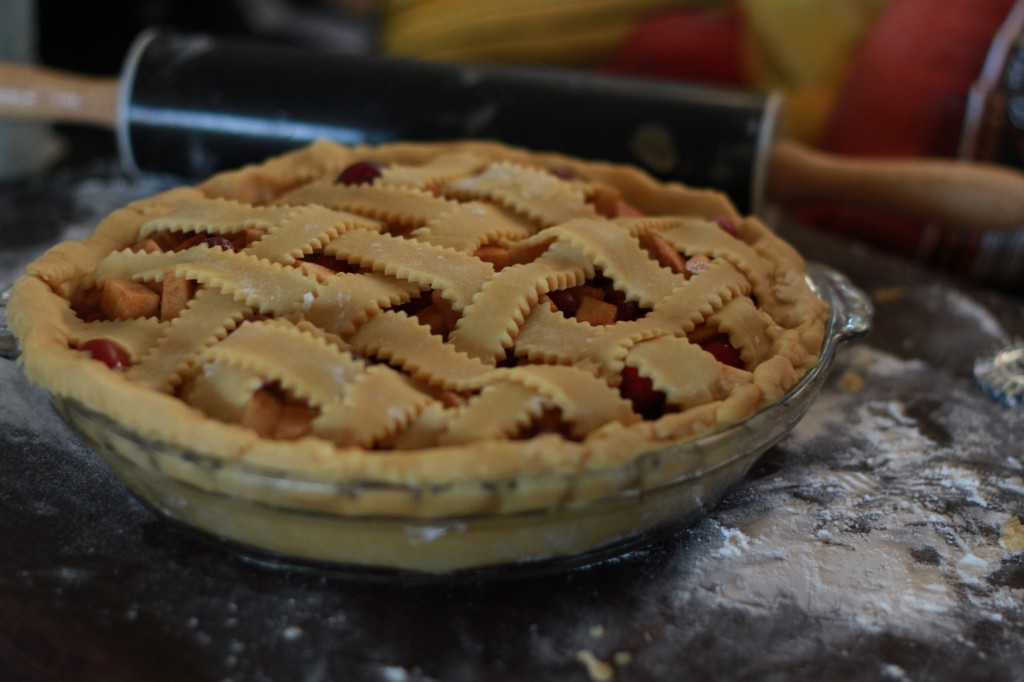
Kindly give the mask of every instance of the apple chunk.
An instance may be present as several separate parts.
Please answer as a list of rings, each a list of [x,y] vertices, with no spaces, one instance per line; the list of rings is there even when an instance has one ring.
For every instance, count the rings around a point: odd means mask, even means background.
[[[108,319],[131,319],[156,316],[160,310],[161,296],[152,290],[144,284],[126,279],[109,279],[104,282],[100,299],[100,306],[103,313]]]
[[[160,321],[167,321],[179,315],[193,297],[195,290],[195,283],[181,275],[175,274],[173,270],[169,269],[164,274],[161,300],[160,305]]]

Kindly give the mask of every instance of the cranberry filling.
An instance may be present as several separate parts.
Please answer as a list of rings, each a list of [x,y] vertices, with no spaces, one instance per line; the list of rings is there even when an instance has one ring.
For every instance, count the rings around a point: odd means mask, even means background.
[[[398,310],[407,314],[413,316],[432,305],[432,290],[427,290],[416,297],[397,307]]]
[[[712,354],[720,363],[737,368],[742,369],[744,365],[739,352],[729,341],[728,337],[723,334],[719,334],[699,344],[702,349]]]
[[[219,248],[226,251],[236,251],[235,245],[228,239],[222,236],[216,235],[205,238],[201,242],[212,248]]]
[[[627,301],[624,293],[614,288],[612,280],[598,273],[595,277],[573,288],[548,292],[546,296],[563,315],[596,324],[608,324],[614,322],[637,320],[648,312],[633,301]]]
[[[325,267],[335,272],[351,273],[355,273],[359,271],[359,266],[332,257],[321,253],[308,254],[302,258],[303,261]]]
[[[726,217],[718,217],[713,220],[717,226],[735,238],[739,238],[739,232],[734,222],[730,219]]]
[[[336,180],[336,184],[353,185],[370,184],[376,179],[381,176],[382,165],[378,163],[370,161],[359,161],[345,168],[339,175]]]
[[[110,339],[102,338],[88,340],[77,347],[90,353],[91,357],[102,362],[112,369],[119,370],[125,369],[130,363],[128,355],[126,351]]]
[[[440,291],[428,290],[398,307],[396,309],[418,319],[420,324],[430,328],[431,333],[439,336],[446,341],[449,334],[456,326],[460,317],[458,313],[452,309],[450,302],[444,299]]]
[[[578,306],[578,301],[577,297],[572,290],[558,290],[549,292],[547,296],[565,316],[570,317],[575,316]]]
[[[506,351],[506,355],[504,359],[497,362],[495,366],[507,368],[515,367],[519,365],[519,360],[515,354],[513,348],[508,348]]]
[[[606,280],[609,286],[605,286],[605,301],[616,306],[617,310],[616,321],[629,321],[638,319],[646,314],[646,310],[641,308],[637,302],[627,300],[624,293],[610,287],[610,280]]]
[[[633,410],[647,420],[652,420],[660,418],[664,414],[666,399],[665,393],[654,389],[652,381],[648,378],[641,376],[635,367],[625,366],[621,374],[622,380],[619,387],[620,395],[624,398],[630,400],[633,406]]]
[[[387,233],[397,237],[408,237],[410,233],[416,229],[416,225],[413,223],[389,223],[385,229]]]
[[[618,308],[616,321],[630,321],[638,319],[645,315],[646,311],[640,307],[638,303],[631,301],[625,301],[617,306]]]
[[[543,434],[555,434],[567,439],[572,438],[568,425],[562,419],[561,411],[557,409],[545,409],[541,414],[532,421],[530,425],[518,433],[514,438],[524,440],[533,438]]]
[[[547,169],[549,173],[562,180],[571,181],[577,180],[579,176],[573,169],[566,166],[554,166]]]

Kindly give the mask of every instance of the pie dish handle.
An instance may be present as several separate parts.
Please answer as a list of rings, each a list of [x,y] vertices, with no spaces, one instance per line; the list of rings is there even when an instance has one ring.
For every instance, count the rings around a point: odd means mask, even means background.
[[[7,314],[7,305],[13,289],[13,284],[0,292],[0,358],[11,360],[17,359],[20,354],[20,348],[17,339],[14,334],[9,328]]]
[[[819,296],[830,303],[832,307],[832,335],[835,341],[842,342],[853,340],[867,335],[871,331],[874,312],[874,307],[868,295],[853,284],[847,276],[836,270],[820,263],[807,263],[807,278],[811,286]]]

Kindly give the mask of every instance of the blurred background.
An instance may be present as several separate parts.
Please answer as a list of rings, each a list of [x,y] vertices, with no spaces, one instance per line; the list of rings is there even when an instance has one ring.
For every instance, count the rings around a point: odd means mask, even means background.
[[[225,35],[241,35],[324,50],[363,54],[381,53],[451,61],[555,65],[744,87],[785,90],[788,102],[785,134],[841,152],[876,154],[957,154],[969,89],[978,81],[994,38],[1014,5],[1014,0],[597,0],[221,0],[38,0],[38,54],[43,64],[101,76],[118,73],[131,40],[145,28],[153,25]]]
[[[780,90],[787,100],[780,134],[823,150],[870,157],[914,156],[969,157],[1020,167],[1024,156],[1024,50],[1020,41],[1023,6],[1014,0],[589,0],[111,0],[37,0],[36,58],[43,65],[93,75],[117,75],[133,37],[149,26],[255,38],[319,50],[366,55],[382,54],[462,62],[545,65],[760,90]],[[954,271],[970,268],[963,235],[846,207],[814,206],[803,208],[799,219]],[[101,133],[91,132],[93,145],[111,143]],[[984,248],[1021,248],[1005,241]]]

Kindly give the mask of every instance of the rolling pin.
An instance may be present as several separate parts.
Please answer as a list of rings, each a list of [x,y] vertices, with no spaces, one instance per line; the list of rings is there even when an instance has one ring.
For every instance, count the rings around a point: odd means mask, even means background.
[[[566,71],[455,64],[325,53],[248,41],[148,31],[135,39],[118,77],[96,78],[11,63],[0,64],[0,118],[103,126],[115,131],[124,167],[200,178],[324,138],[347,144],[373,144],[396,140],[492,139],[520,146],[640,166],[660,179],[724,191],[743,212],[759,212],[766,201],[787,207],[809,202],[834,202],[873,208],[896,215],[964,228],[1011,230],[1024,227],[1024,174],[1008,167],[967,161],[915,159],[856,159],[823,153],[775,136],[782,100],[781,95]]]

